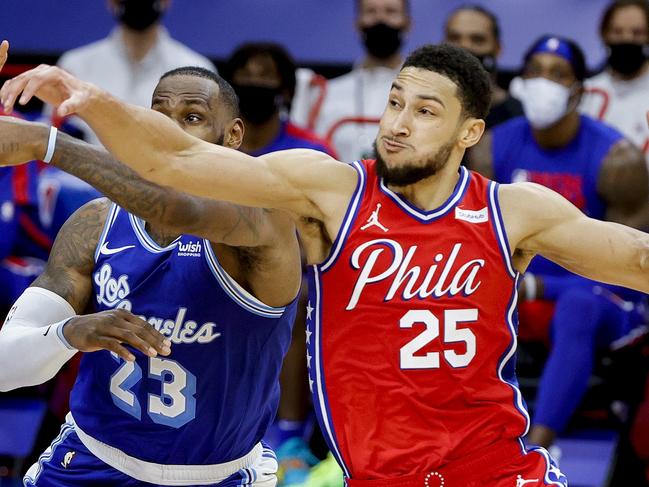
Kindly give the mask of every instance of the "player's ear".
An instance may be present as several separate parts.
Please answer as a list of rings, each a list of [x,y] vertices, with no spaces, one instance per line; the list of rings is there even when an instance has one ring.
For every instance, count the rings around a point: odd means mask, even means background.
[[[226,126],[225,135],[224,146],[230,148],[234,149],[238,149],[242,144],[245,131],[243,121],[239,118],[235,118]]]
[[[485,130],[485,124],[484,120],[470,117],[462,123],[460,130],[460,134],[458,142],[462,148],[468,148],[473,146],[478,143]]]

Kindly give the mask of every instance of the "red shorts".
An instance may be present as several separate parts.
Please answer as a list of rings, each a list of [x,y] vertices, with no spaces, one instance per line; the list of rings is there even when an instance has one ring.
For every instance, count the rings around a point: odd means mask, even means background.
[[[392,479],[362,480],[346,479],[347,487],[550,487],[568,487],[567,479],[560,471],[554,461],[544,449],[523,450],[518,440],[491,447],[489,451],[464,460],[452,462],[435,470]]]

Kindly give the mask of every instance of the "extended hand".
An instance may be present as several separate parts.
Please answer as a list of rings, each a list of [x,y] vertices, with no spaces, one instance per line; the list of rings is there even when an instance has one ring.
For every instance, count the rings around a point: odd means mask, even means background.
[[[79,316],[74,318],[64,326],[63,331],[65,337],[72,346],[80,351],[89,352],[105,349],[113,352],[129,361],[134,361],[135,357],[123,344],[130,345],[148,356],[154,357],[159,353],[163,355],[169,355],[171,342],[148,323],[140,318],[125,310],[117,309]]]
[[[88,100],[94,87],[90,84],[81,81],[58,67],[46,65],[42,65],[25,72],[14,78],[5,82],[0,92],[0,99],[6,113],[10,114],[19,95],[19,104],[24,105],[34,96],[58,108],[57,111],[60,116],[65,116],[80,110]],[[8,44],[4,40],[0,47],[0,69],[7,57]]]

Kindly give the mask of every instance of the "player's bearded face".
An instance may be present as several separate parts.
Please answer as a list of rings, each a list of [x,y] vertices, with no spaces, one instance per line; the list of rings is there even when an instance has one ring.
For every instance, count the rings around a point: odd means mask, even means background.
[[[378,150],[376,140],[374,143],[374,150],[376,161],[376,170],[379,177],[383,178],[385,184],[397,186],[407,186],[434,175],[444,168],[447,163],[455,144],[455,140],[450,140],[439,148],[436,152],[425,157],[418,161],[395,165],[390,167]]]

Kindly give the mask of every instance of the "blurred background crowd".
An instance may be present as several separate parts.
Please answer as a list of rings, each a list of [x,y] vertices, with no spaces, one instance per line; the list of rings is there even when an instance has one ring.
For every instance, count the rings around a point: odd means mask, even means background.
[[[198,66],[217,71],[235,88],[246,131],[241,150],[254,155],[290,148],[309,148],[324,151],[346,162],[371,157],[377,126],[393,79],[409,49],[425,43],[450,42],[472,52],[492,76],[492,106],[483,140],[464,158],[466,166],[500,182],[533,181],[557,191],[590,216],[649,230],[649,128],[645,117],[649,106],[649,3],[644,0],[487,0],[468,3],[452,0],[108,0],[4,0],[0,17],[0,36],[11,41],[10,61],[0,76],[1,81],[41,63],[57,64],[79,78],[95,83],[128,102],[149,107],[153,90],[163,72],[182,66]],[[518,376],[533,421],[527,441],[550,448],[574,487],[649,485],[649,346],[645,295],[580,278],[543,259],[536,258],[524,278],[520,288]],[[100,195],[91,186],[35,160],[18,168],[0,168],[0,309],[2,315],[42,269],[53,240],[64,221],[82,204]],[[284,365],[280,411],[267,439],[279,453],[281,485],[342,486],[342,479],[313,422],[304,356],[304,316],[298,316],[294,329],[295,339]],[[73,360],[53,379],[42,386],[0,394],[0,485],[11,485],[50,442],[68,409],[67,396],[75,378],[78,361]],[[77,118],[59,119],[51,108],[32,101],[17,115],[54,124],[70,134],[99,144],[93,132]]]

